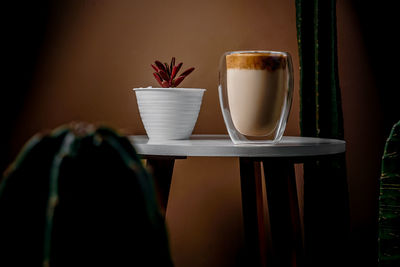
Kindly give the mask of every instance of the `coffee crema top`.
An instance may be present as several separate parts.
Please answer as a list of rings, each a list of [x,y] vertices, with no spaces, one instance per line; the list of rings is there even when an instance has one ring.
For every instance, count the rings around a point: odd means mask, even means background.
[[[250,69],[263,70],[267,69],[269,71],[274,71],[280,68],[284,69],[286,66],[286,56],[282,55],[270,53],[233,53],[235,54],[230,54],[226,56],[226,64],[228,69]]]

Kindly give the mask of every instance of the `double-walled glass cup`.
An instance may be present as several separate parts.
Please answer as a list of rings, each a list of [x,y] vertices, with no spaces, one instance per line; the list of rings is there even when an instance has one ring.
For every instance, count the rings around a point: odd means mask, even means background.
[[[290,110],[292,101],[293,89],[293,68],[290,54],[286,52],[266,51],[235,51],[226,53],[221,57],[219,79],[219,95],[220,103],[225,123],[230,137],[234,144],[263,143],[276,143],[280,141],[283,135]]]

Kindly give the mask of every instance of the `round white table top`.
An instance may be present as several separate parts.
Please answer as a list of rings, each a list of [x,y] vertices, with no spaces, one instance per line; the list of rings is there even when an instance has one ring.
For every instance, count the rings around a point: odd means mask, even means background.
[[[244,144],[234,145],[228,135],[192,135],[190,139],[186,140],[172,140],[154,143],[149,141],[147,136],[143,135],[133,135],[128,137],[139,155],[152,156],[176,156],[223,157],[292,157],[315,156],[328,155],[341,153],[345,151],[345,141],[341,140],[320,138],[302,137],[294,137],[284,136],[279,144]]]

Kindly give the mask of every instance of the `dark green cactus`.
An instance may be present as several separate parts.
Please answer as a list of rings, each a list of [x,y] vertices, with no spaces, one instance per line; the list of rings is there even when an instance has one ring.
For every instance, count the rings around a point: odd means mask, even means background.
[[[400,120],[393,127],[389,137],[386,143],[382,160],[382,168],[380,180],[379,211],[379,229],[378,233],[379,261],[379,267],[400,266]]]
[[[297,28],[300,68],[300,89],[301,103],[300,120],[301,132],[303,136],[310,136],[325,137],[343,139],[343,120],[340,89],[337,66],[336,5],[336,0],[296,0]]]
[[[296,18],[300,68],[300,127],[302,136],[343,139],[344,135],[341,101],[338,73],[336,34],[336,0],[296,0]],[[334,260],[329,260],[328,266],[342,266],[346,251],[346,246],[348,242],[349,222],[348,192],[346,175],[345,154],[312,162],[304,163],[304,222],[305,246],[307,266],[320,266],[321,262],[327,262],[328,258]]]
[[[60,128],[47,135],[37,135],[28,142],[3,177],[0,186],[0,266],[49,266],[53,267],[68,266],[172,266],[165,224],[159,212],[152,180],[146,172],[129,141],[109,128],[77,125]]]

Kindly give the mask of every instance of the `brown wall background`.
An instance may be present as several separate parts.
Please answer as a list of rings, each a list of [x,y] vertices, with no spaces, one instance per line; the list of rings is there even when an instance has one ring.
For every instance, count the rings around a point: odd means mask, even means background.
[[[173,55],[187,67],[195,66],[196,70],[182,83],[183,87],[207,88],[194,133],[226,133],[218,101],[217,87],[219,58],[224,51],[256,49],[289,51],[293,57],[295,69],[295,95],[286,135],[299,135],[299,78],[294,1],[288,0],[212,0],[138,1],[74,0],[48,4],[45,13],[49,15],[43,34],[36,64],[23,99],[19,99],[15,114],[7,129],[10,135],[4,152],[9,160],[13,158],[24,142],[36,132],[53,128],[61,124],[75,120],[103,123],[119,129],[126,134],[145,134],[131,88],[151,85],[156,86],[150,65],[156,58],[167,62]],[[337,0],[339,65],[343,104],[350,198],[353,254],[357,262],[372,263],[375,259],[375,210],[382,144],[381,120],[382,116],[377,87],[354,7],[347,1]],[[176,162],[173,178],[167,220],[173,257],[177,266],[235,266],[243,260],[243,238],[241,204],[238,163],[236,159],[226,158],[189,158]],[[14,50],[23,54],[23,44]]]

